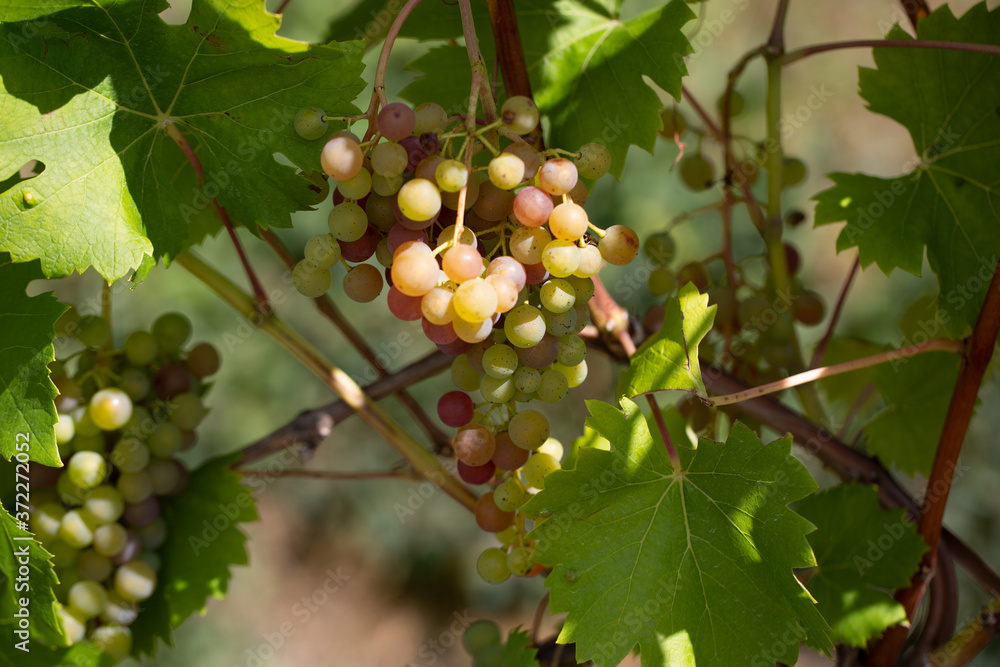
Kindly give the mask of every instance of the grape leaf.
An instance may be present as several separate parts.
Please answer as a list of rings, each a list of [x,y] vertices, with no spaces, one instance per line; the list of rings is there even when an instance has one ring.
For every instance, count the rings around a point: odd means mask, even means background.
[[[66,9],[88,5],[88,0],[28,0],[22,4],[7,4],[0,7],[0,22],[27,21]],[[40,24],[46,23],[44,19],[36,22],[36,25],[26,24],[23,31],[29,33],[38,28]]]
[[[82,642],[67,648],[50,649],[37,642],[33,642],[30,646],[30,653],[7,651],[5,646],[0,646],[0,667],[113,667],[121,662],[118,658],[103,652],[94,644],[87,642]]]
[[[96,0],[81,8],[64,10],[33,23],[10,23],[0,26],[0,116],[0,180],[34,158],[46,165],[40,176],[16,184],[0,196],[0,250],[8,250],[18,262],[40,257],[45,276],[63,275],[92,265],[109,281],[127,274],[150,255],[169,259],[186,246],[189,221],[219,200],[234,221],[251,229],[290,225],[290,212],[311,207],[315,196],[295,169],[318,169],[321,140],[305,141],[294,132],[293,119],[300,107],[316,104],[333,116],[358,112],[351,102],[363,87],[360,43],[312,45],[275,36],[281,18],[267,13],[259,0],[195,0],[186,25],[167,25],[155,14],[168,6],[164,0]],[[173,171],[179,149],[163,130],[171,125],[185,135],[204,167],[204,188],[177,187]],[[279,152],[295,165],[279,164],[273,157]]]
[[[620,385],[625,396],[632,397],[647,392],[663,390],[684,390],[706,395],[698,358],[698,345],[711,329],[717,306],[708,306],[708,295],[700,294],[694,285],[689,283],[679,291],[678,296],[670,298],[665,305],[664,321],[659,330],[642,344],[630,361],[628,369],[624,370]]]
[[[599,401],[588,401],[591,426],[611,442],[613,450],[581,449],[575,470],[557,471],[546,478],[546,488],[526,504],[525,511],[548,517],[529,537],[537,541],[534,559],[554,568],[547,579],[553,613],[569,612],[559,641],[576,641],[578,660],[592,659],[598,667],[618,664],[638,643],[643,665],[696,665],[700,667],[773,664],[776,659],[794,665],[801,641],[825,650],[831,649],[830,631],[806,590],[797,582],[792,569],[816,565],[805,535],[813,525],[787,508],[787,504],[810,494],[817,486],[803,466],[790,455],[790,436],[765,446],[742,423],[735,423],[725,444],[702,439],[697,450],[677,448],[683,469],[675,472],[664,448],[655,444],[645,418],[634,403],[623,398],[624,412]]]
[[[519,627],[510,631],[504,648],[503,667],[538,667],[539,663],[536,657],[537,650],[532,645],[532,641],[529,633]]]
[[[878,366],[873,378],[876,386],[888,404],[864,426],[868,449],[888,465],[894,465],[907,475],[917,472],[929,474],[934,458],[950,400],[958,376],[960,361],[959,355],[942,352],[932,352],[913,357],[903,358]]]
[[[24,612],[28,613],[29,624],[27,631],[30,636],[53,646],[66,644],[61,627],[56,615],[56,600],[53,588],[58,582],[51,560],[51,556],[32,536],[24,522],[24,516],[28,511],[25,505],[10,505],[18,517],[13,516],[0,502],[0,535],[2,539],[0,546],[0,644],[4,651],[12,650],[12,655],[26,657],[17,645],[23,643],[30,645],[27,636],[15,634],[23,629],[19,627],[19,620]],[[22,607],[21,600],[27,600],[27,607]],[[19,657],[13,664],[22,664]]]
[[[605,144],[612,153],[611,173],[620,178],[630,144],[652,153],[661,123],[659,113],[663,103],[642,78],[646,75],[665,91],[680,100],[682,77],[687,73],[683,58],[693,50],[680,28],[695,16],[688,6],[679,0],[649,10],[627,20],[620,19],[623,0],[526,0],[517,3],[518,22],[527,66],[539,110],[550,118],[549,144],[574,151],[589,140]],[[411,68],[426,73],[426,83],[419,79],[402,92],[405,99],[422,102],[428,91],[442,89],[452,92],[457,73],[462,72],[460,80],[468,82],[468,61],[463,48],[451,46],[412,62]],[[403,34],[424,39],[460,36],[459,9],[440,6],[444,3],[423,3],[431,6],[423,13],[420,7],[404,25]],[[488,42],[489,16],[480,8],[475,14],[480,44]]]
[[[907,586],[927,547],[913,524],[905,519],[906,509],[885,510],[879,504],[877,487],[862,485],[842,485],[806,498],[796,505],[796,511],[818,527],[808,538],[817,558],[818,568],[807,582],[807,587],[817,601],[817,606],[832,627],[837,641],[856,647],[864,647],[869,639],[879,636],[886,628],[906,620],[905,609],[886,592]]]
[[[948,330],[960,336],[975,321],[1000,254],[1000,162],[995,159],[1000,140],[1000,119],[997,115],[1000,59],[992,55],[960,51],[875,48],[876,69],[860,68],[860,92],[872,111],[896,120],[909,131],[918,157],[902,168],[916,167],[906,175],[889,179],[860,174],[831,173],[835,186],[816,195],[816,225],[847,221],[837,240],[838,251],[857,245],[863,267],[875,263],[887,274],[897,267],[919,275],[925,246],[930,267],[939,279],[939,306],[948,316]],[[974,42],[1000,45],[1000,10],[989,11],[981,2],[957,20],[946,4],[919,22],[916,35],[921,39]],[[898,25],[886,36],[891,39],[910,39]]]
[[[247,565],[246,536],[239,528],[239,524],[256,521],[258,517],[252,490],[240,483],[241,475],[230,468],[239,456],[228,456],[208,461],[192,473],[188,485],[179,496],[163,503],[163,515],[168,527],[168,539],[161,551],[162,562],[157,590],[144,605],[132,628],[134,636],[133,651],[134,655],[151,654],[155,651],[157,638],[162,638],[168,645],[172,645],[172,628],[177,627],[193,613],[204,613],[208,597],[223,598],[227,591],[233,565]]]
[[[57,418],[53,401],[57,392],[49,377],[48,363],[54,359],[54,323],[66,308],[50,292],[29,298],[24,291],[30,281],[43,277],[37,263],[13,263],[7,253],[0,253],[0,329],[3,333],[0,343],[0,455],[9,460],[15,454],[18,443],[27,442],[29,459],[50,466],[62,466],[54,436],[54,424]]]

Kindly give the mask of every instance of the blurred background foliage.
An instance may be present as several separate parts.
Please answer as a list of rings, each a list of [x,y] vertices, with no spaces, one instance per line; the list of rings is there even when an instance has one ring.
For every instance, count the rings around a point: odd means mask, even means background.
[[[461,619],[494,618],[504,626],[529,625],[544,590],[541,577],[488,586],[475,575],[475,555],[492,542],[456,504],[438,492],[423,501],[415,485],[400,481],[331,482],[316,480],[276,480],[258,496],[262,520],[250,528],[251,566],[236,570],[228,599],[210,603],[207,618],[190,621],[176,634],[176,648],[162,650],[151,663],[164,666],[463,665],[470,664],[451,628]],[[300,411],[333,400],[329,390],[262,333],[241,336],[240,318],[181,268],[160,268],[136,289],[120,282],[114,293],[113,316],[116,344],[166,310],[183,310],[194,322],[195,340],[209,340],[222,351],[224,363],[208,399],[212,411],[201,427],[199,445],[189,453],[192,464],[245,446],[289,421]],[[783,112],[799,116],[784,144],[786,153],[808,163],[807,179],[786,192],[785,210],[802,209],[807,221],[785,234],[802,254],[801,281],[833,304],[856,251],[835,254],[836,225],[812,229],[810,196],[828,185],[825,173],[838,170],[895,176],[914,151],[903,127],[866,111],[857,91],[857,65],[871,66],[871,51],[849,50],[811,58],[786,68]],[[596,187],[586,207],[598,225],[629,224],[643,237],[667,227],[676,215],[718,201],[717,189],[695,194],[683,186],[673,166],[679,150],[672,140],[658,139],[655,156],[633,148],[621,183],[606,176]],[[980,409],[970,432],[962,460],[968,469],[955,485],[945,522],[996,567],[1000,567],[1000,458],[996,453],[1000,413]],[[767,35],[775,1],[712,0],[704,4],[685,83],[708,110],[714,110],[731,65]],[[927,267],[920,278],[897,271],[888,277],[872,266],[856,279],[838,332],[898,346],[897,321],[912,301],[937,289]],[[792,2],[786,31],[789,48],[818,42],[882,36],[903,14],[896,0],[844,0],[836,3]],[[281,296],[278,312],[363,385],[375,377],[341,336],[292,288],[282,265],[244,230],[242,234],[264,284]],[[359,305],[332,290],[331,295],[392,369],[400,368],[431,350],[414,326],[397,322],[381,304]],[[399,460],[394,450],[354,417],[335,428],[310,465],[319,469],[387,469]],[[379,20],[385,1],[291,0],[280,33],[299,40],[322,41],[331,20],[346,14],[357,18],[359,35]],[[552,412],[553,434],[567,445],[582,433],[585,397],[609,399],[617,371],[606,359],[591,353],[589,379]],[[601,275],[613,296],[639,316],[657,301],[644,285],[651,265],[641,256],[631,267],[608,267]],[[674,266],[718,252],[720,218],[715,211],[674,227],[679,250]],[[759,61],[749,67],[738,87],[747,103],[733,130],[755,142],[764,138],[764,70]],[[94,312],[100,277],[89,274],[36,285],[37,291],[52,289],[86,314]],[[392,52],[387,89],[390,99],[415,77],[404,66],[427,51],[429,45],[401,39]],[[295,228],[278,233],[299,255],[307,237],[325,230],[330,202],[294,216]],[[736,208],[734,243],[737,259],[762,254],[765,247],[742,209]],[[206,242],[198,251],[232,277],[243,278],[232,248],[224,235]],[[960,624],[985,602],[984,594],[960,572],[963,596]],[[449,382],[446,375],[426,381],[414,392],[430,412]],[[981,392],[982,405],[996,405],[1000,397],[994,371]],[[393,398],[383,405],[418,436],[423,435]],[[626,0],[623,10],[628,17],[660,3],[650,0]],[[809,352],[824,330],[822,326],[799,330]],[[190,0],[173,0],[170,21],[184,20]],[[805,454],[803,458],[822,485],[835,481]],[[1000,651],[992,650],[973,664],[998,665]],[[705,153],[717,166],[722,163],[717,147],[706,142]],[[370,78],[380,43],[365,56]],[[962,0],[950,3],[958,15],[975,3]],[[346,577],[335,593],[327,594],[332,576]],[[799,664],[832,664],[824,658],[805,656]],[[684,135],[688,152],[699,150],[696,136]],[[810,109],[807,99],[819,90],[824,101]],[[677,106],[692,125],[696,118],[687,104]],[[549,636],[559,620],[546,617],[543,626]],[[922,490],[923,479],[905,480],[912,491]],[[370,90],[356,101],[365,109]]]

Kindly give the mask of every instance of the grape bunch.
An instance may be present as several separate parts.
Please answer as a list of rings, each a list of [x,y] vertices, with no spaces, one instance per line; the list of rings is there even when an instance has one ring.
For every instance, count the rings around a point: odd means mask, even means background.
[[[131,332],[120,351],[109,349],[110,327],[101,316],[79,316],[73,307],[56,323],[57,330],[69,332],[83,347],[80,351],[50,365],[52,379],[58,390],[55,435],[64,468],[53,468],[32,464],[31,530],[52,556],[60,584],[55,589],[60,606],[58,613],[70,645],[87,640],[118,659],[130,654],[132,639],[129,626],[138,616],[140,604],[154,593],[161,561],[158,551],[167,539],[167,526],[161,514],[161,500],[182,493],[189,473],[176,454],[195,446],[195,429],[205,416],[203,379],[216,373],[221,362],[216,348],[205,342],[184,350],[191,333],[191,322],[181,313],[167,313],[157,318],[150,331]]]
[[[540,151],[522,138],[536,129],[540,114],[531,99],[513,95],[502,104],[498,120],[470,130],[461,118],[449,118],[443,108],[430,102],[413,109],[402,103],[388,104],[379,112],[371,139],[364,142],[348,131],[333,132],[321,150],[322,169],[336,181],[328,233],[311,238],[293,272],[294,285],[305,297],[323,296],[332,284],[331,268],[339,262],[347,266],[342,289],[353,301],[372,302],[387,284],[388,310],[400,320],[419,322],[426,337],[454,360],[451,374],[458,389],[441,396],[437,411],[444,424],[457,429],[453,442],[460,476],[466,483],[496,485],[479,499],[475,514],[480,528],[499,535],[504,548],[489,549],[479,558],[479,571],[485,580],[498,583],[513,574],[524,576],[536,571],[526,539],[525,517],[517,511],[533,490],[544,487],[544,475],[559,467],[562,445],[548,438],[550,426],[543,413],[523,407],[533,401],[556,403],[587,377],[584,341],[577,335],[591,321],[587,304],[595,290],[593,279],[605,262],[622,266],[632,261],[640,248],[635,232],[620,224],[603,230],[592,224],[584,207],[589,192],[583,179],[598,179],[609,170],[612,155],[604,145],[589,142],[575,152],[556,149]],[[303,110],[297,128],[303,138],[321,138],[313,120],[321,112]],[[384,271],[364,262],[373,256]]]

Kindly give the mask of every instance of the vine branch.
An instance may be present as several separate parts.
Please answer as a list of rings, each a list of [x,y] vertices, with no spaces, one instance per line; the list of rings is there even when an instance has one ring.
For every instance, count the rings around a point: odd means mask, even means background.
[[[988,44],[959,42],[940,40],[903,39],[899,40],[874,39],[861,39],[827,43],[815,45],[791,51],[779,57],[778,60],[781,65],[789,65],[809,56],[830,51],[853,48],[905,48],[951,50],[981,53],[993,55],[1000,55],[1000,46]]]

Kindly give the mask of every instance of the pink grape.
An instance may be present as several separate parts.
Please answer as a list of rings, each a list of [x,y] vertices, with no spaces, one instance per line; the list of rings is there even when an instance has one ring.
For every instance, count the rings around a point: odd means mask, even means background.
[[[439,400],[437,406],[438,415],[442,422],[448,426],[457,428],[468,424],[474,416],[475,406],[470,396],[464,392],[456,390],[445,393]]]

